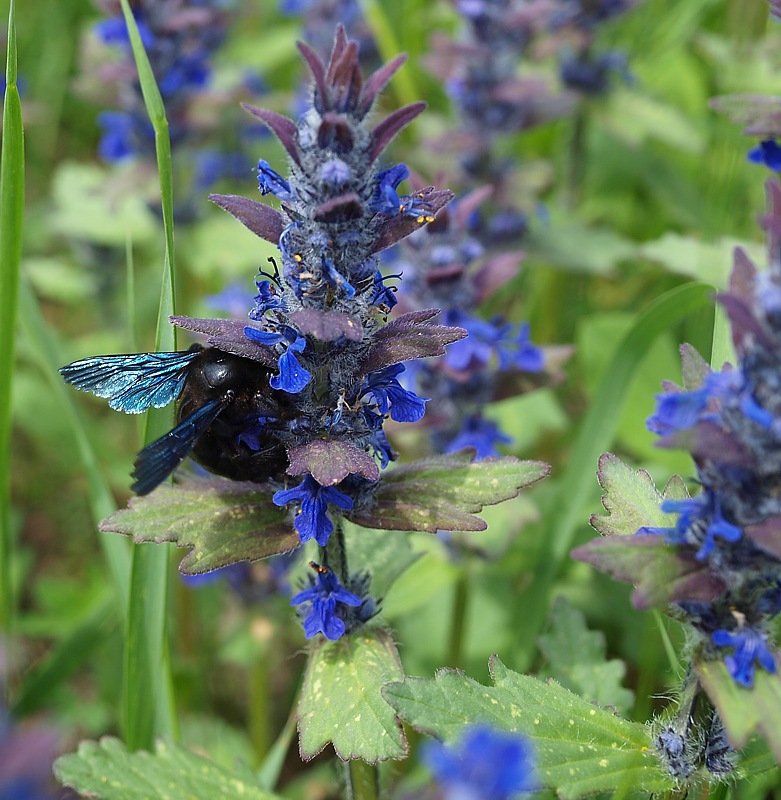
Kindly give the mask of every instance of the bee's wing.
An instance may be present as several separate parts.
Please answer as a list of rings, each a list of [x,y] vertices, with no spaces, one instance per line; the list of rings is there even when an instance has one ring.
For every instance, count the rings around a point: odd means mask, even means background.
[[[140,413],[151,407],[159,408],[167,405],[179,395],[187,375],[186,367],[197,357],[198,352],[178,352],[146,353],[126,355],[96,356],[76,361],[63,367],[59,371],[67,382],[80,389],[108,399],[110,408],[128,413]]]
[[[194,412],[166,434],[148,445],[139,452],[134,463],[132,490],[141,495],[148,494],[169,475],[190,452],[199,437],[203,435],[225,406],[224,400],[214,399]]]

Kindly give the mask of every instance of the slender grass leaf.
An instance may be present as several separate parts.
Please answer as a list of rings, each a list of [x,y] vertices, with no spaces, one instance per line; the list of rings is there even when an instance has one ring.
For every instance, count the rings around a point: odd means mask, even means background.
[[[434,679],[409,678],[403,683],[392,683],[384,688],[383,695],[404,720],[419,730],[449,742],[457,740],[466,725],[484,723],[531,737],[538,762],[538,776],[543,786],[555,790],[563,800],[572,800],[599,792],[623,793],[640,796],[671,790],[675,784],[655,754],[650,732],[646,726],[627,721],[580,698],[554,682],[545,682],[508,670],[495,655],[489,663],[495,686],[487,687],[454,670],[440,670]]]
[[[40,662],[27,674],[13,704],[12,711],[15,716],[24,717],[44,708],[54,692],[59,688],[92,658],[97,649],[116,628],[119,623],[117,604],[112,594],[107,594],[77,627],[74,631],[56,644],[44,660]]]
[[[47,380],[53,393],[75,439],[87,481],[89,506],[95,526],[104,518],[115,511],[116,507],[111,490],[104,477],[90,440],[90,436],[76,402],[74,394],[63,381],[57,370],[65,360],[59,354],[59,341],[48,326],[30,286],[22,281],[19,294],[21,326],[27,343]],[[122,613],[126,613],[129,593],[131,561],[130,543],[115,537],[100,536],[99,541],[104,554]]]
[[[405,758],[408,745],[393,710],[380,693],[381,687],[388,682],[401,680],[404,675],[395,645],[386,630],[377,629],[352,636],[345,636],[336,641],[328,641],[321,637],[314,641],[310,651],[298,710],[300,751],[302,758],[309,760],[322,751],[328,743],[332,742],[337,755],[344,760],[356,758],[372,763],[382,760]]]
[[[14,369],[15,335],[24,207],[24,173],[25,167],[24,138],[20,98],[17,85],[17,63],[15,13],[15,1],[11,0],[9,9],[6,75],[6,89],[3,108],[2,147],[0,154],[0,355],[0,465],[0,630],[11,630],[14,613],[14,592],[12,584],[13,544],[10,510],[10,473],[11,403]]]
[[[245,800],[277,800],[278,796],[262,790],[251,770],[243,764],[231,771],[191,751],[167,738],[158,739],[154,754],[143,751],[132,753],[116,738],[106,737],[97,742],[87,741],[80,743],[77,753],[62,756],[54,763],[55,776],[65,785],[75,789],[81,796],[103,800],[234,800],[239,797]]]
[[[168,549],[140,547],[134,550],[126,641],[126,661],[123,718],[126,742],[131,749],[150,747],[155,733],[172,733],[177,729],[171,694],[171,672],[166,641],[166,596],[168,577]],[[172,165],[170,139],[164,105],[132,12],[128,0],[120,0],[147,112],[154,128],[166,245],[156,337],[156,349],[164,351],[175,351],[175,330],[167,320],[174,312],[174,254]],[[144,440],[145,445],[158,437],[170,426],[171,412],[158,410],[147,413]]]
[[[129,535],[137,542],[174,542],[180,547],[193,548],[180,564],[181,573],[189,575],[203,573],[243,560],[255,560],[294,549],[300,544],[299,535],[292,529],[286,510],[273,504],[270,491],[255,483],[216,479],[186,481],[174,487],[163,485],[147,496],[133,498],[127,509],[120,510],[101,523],[101,531]]]
[[[690,283],[671,290],[650,305],[638,318],[617,349],[581,424],[565,470],[542,513],[550,539],[528,590],[524,595],[524,630],[519,632],[519,641],[532,641],[543,624],[550,602],[550,595],[554,581],[571,547],[574,535],[581,520],[583,507],[592,486],[593,466],[601,453],[608,449],[620,418],[633,375],[652,342],[685,316],[711,304],[712,287],[702,283]],[[534,649],[525,647],[516,657],[531,659]]]

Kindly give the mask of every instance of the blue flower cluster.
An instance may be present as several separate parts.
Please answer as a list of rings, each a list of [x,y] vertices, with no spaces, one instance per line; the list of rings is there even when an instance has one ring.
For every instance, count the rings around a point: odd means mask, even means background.
[[[488,255],[479,241],[469,233],[468,224],[478,203],[487,193],[483,190],[475,190],[440,211],[435,222],[400,243],[399,252],[389,267],[405,275],[397,297],[403,308],[441,307],[443,324],[461,327],[469,333],[468,337],[450,346],[444,358],[408,364],[409,383],[422,393],[436,399],[438,413],[426,421],[435,449],[439,452],[454,452],[465,447],[474,447],[479,459],[499,455],[498,444],[510,444],[511,439],[482,414],[486,405],[502,396],[508,396],[529,387],[516,380],[523,374],[540,374],[546,366],[545,352],[531,342],[528,323],[516,326],[498,318],[489,321],[479,318],[473,311],[514,273],[523,256],[518,251]]]
[[[365,526],[386,527],[375,514],[381,469],[397,457],[383,431],[384,421],[417,422],[424,416],[427,402],[399,382],[408,360],[443,355],[446,346],[467,336],[466,329],[432,323],[438,308],[417,309],[387,322],[397,296],[378,269],[378,254],[432,221],[453,195],[430,187],[406,195],[400,188],[409,171],[403,164],[381,165],[378,158],[392,138],[424,109],[424,102],[402,107],[371,128],[366,122],[377,96],[405,59],[402,55],[364,79],[359,66],[358,47],[339,26],[330,60],[325,64],[306,43],[298,43],[313,80],[310,106],[296,122],[270,110],[245,105],[245,109],[278,137],[289,157],[285,175],[262,158],[257,170],[260,193],[277,198],[280,209],[236,195],[210,195],[210,199],[280,251],[272,272],[260,272],[249,321],[171,317],[172,324],[207,337],[209,348],[197,345],[185,352],[97,356],[73,362],[60,370],[67,382],[109,400],[110,407],[133,414],[177,400],[177,427],[139,452],[135,464],[133,490],[148,495],[189,455],[208,471],[232,480],[267,485],[269,506],[290,509],[300,544],[312,540],[323,549],[321,562],[339,565],[339,577],[323,567],[308,591],[297,596],[296,603],[312,603],[305,631],[337,638],[347,628],[342,610],[366,583],[347,574],[343,537],[334,520],[351,514]],[[263,557],[291,549],[290,535],[273,537],[263,548]],[[362,598],[350,624],[365,621],[373,605]],[[212,492],[231,493],[229,481],[212,485]]]
[[[691,499],[665,501],[661,509],[678,517],[673,527],[642,528],[640,533],[657,534],[704,567],[689,596],[675,596],[675,611],[709,639],[710,647],[722,656],[733,679],[742,686],[752,687],[757,667],[776,673],[775,649],[770,640],[770,622],[781,609],[781,395],[781,183],[768,181],[769,213],[764,219],[769,241],[769,266],[761,273],[742,250],[737,250],[729,290],[718,298],[729,316],[739,363],[715,373],[689,349],[685,349],[686,390],[670,385],[658,399],[656,413],[647,421],[650,429],[661,436],[661,446],[686,448],[694,458],[703,492]],[[706,582],[711,589],[703,594]]]
[[[474,725],[464,729],[458,742],[449,747],[438,743],[431,743],[423,752],[423,760],[433,775],[444,800],[510,800],[520,793],[535,791],[537,787],[534,765],[534,755],[529,740],[519,734],[492,728],[486,725]]]
[[[451,198],[450,193],[428,188],[407,196],[399,189],[408,172],[404,165],[381,166],[377,158],[396,133],[423,109],[422,102],[398,110],[370,130],[365,123],[376,96],[404,61],[401,56],[363,81],[358,62],[358,48],[340,26],[329,62],[325,64],[306,43],[298,45],[314,79],[310,107],[296,122],[271,111],[246,105],[246,109],[275,133],[287,152],[289,173],[283,174],[262,158],[257,169],[260,193],[278,199],[281,210],[233,195],[211,195],[211,199],[258,235],[278,245],[281,263],[272,274],[260,274],[249,325],[237,322],[219,346],[269,365],[268,394],[283,398],[276,411],[268,408],[246,415],[236,436],[237,446],[259,455],[281,445],[288,457],[270,480],[285,485],[272,495],[275,505],[295,509],[294,525],[302,543],[312,540],[325,549],[336,527],[331,516],[369,504],[381,469],[396,457],[382,429],[386,417],[402,423],[422,419],[426,402],[398,381],[410,356],[406,341],[413,338],[419,358],[444,353],[443,346],[467,335],[462,329],[429,324],[436,310],[417,311],[382,325],[397,299],[378,269],[378,253],[429,222]],[[367,618],[367,604],[350,575],[339,576],[349,589],[343,588],[334,570],[318,566],[311,587],[293,597],[293,604],[309,604],[304,632],[338,639],[351,624]],[[180,326],[203,331],[204,321],[176,320]],[[348,620],[343,609],[352,606],[359,608]]]
[[[566,113],[568,105],[553,96],[543,80],[518,75],[519,64],[535,37],[550,26],[552,6],[545,3],[526,3],[515,0],[457,0],[454,4],[464,21],[464,30],[460,42],[439,38],[432,40],[431,66],[446,83],[447,90],[457,108],[461,129],[457,138],[459,156],[463,169],[471,179],[494,184],[500,183],[504,172],[513,169],[506,163],[496,161],[491,152],[493,140],[499,134],[524,130]]]
[[[610,87],[611,75],[618,74],[628,82],[631,78],[628,70],[626,56],[618,51],[599,52],[595,50],[595,37],[601,24],[628,11],[635,4],[634,0],[558,0],[556,9],[551,20],[551,27],[565,39],[559,48],[560,60],[559,74],[564,85],[584,95],[603,95]]]
[[[140,0],[132,7],[140,35],[165,104],[172,146],[176,146],[186,140],[191,133],[188,111],[192,97],[203,90],[209,80],[211,56],[224,39],[226,21],[222,2],[215,0]],[[154,132],[148,118],[136,73],[125,19],[115,3],[103,3],[114,11],[114,15],[95,24],[95,33],[101,41],[121,52],[122,62],[118,71],[117,88],[121,110],[103,112],[98,119],[104,132],[99,147],[99,154],[107,161],[118,161],[132,156],[155,157]]]

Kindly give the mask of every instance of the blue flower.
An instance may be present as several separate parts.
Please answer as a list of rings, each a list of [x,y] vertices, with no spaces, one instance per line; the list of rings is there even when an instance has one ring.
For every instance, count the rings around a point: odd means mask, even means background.
[[[527,322],[520,325],[517,335],[512,339],[509,347],[500,345],[498,350],[499,360],[499,366],[501,370],[507,370],[513,367],[526,372],[541,372],[545,365],[545,357],[542,349],[530,342],[530,324]]]
[[[306,346],[306,338],[289,326],[282,326],[282,332],[277,333],[264,331],[247,325],[244,329],[245,336],[250,340],[269,345],[288,344],[285,350],[280,356],[278,362],[279,375],[271,377],[269,381],[271,388],[293,394],[301,392],[311,380],[311,373],[303,367],[295,357],[294,353],[303,351]]]
[[[450,748],[440,743],[430,743],[423,752],[423,760],[433,774],[442,791],[445,800],[507,800],[519,793],[533,791],[536,787],[532,748],[528,740],[520,734],[499,730],[483,725],[474,725],[464,729],[460,741]]]
[[[747,155],[748,160],[754,163],[766,166],[773,171],[777,172],[781,171],[781,148],[775,139],[768,139],[762,141],[753,149]]]
[[[108,45],[124,46],[129,47],[130,43],[129,35],[124,16],[122,14],[96,23],[93,29],[98,38]],[[155,40],[154,34],[140,17],[139,9],[133,11],[142,43],[147,50],[154,44]]]
[[[451,453],[467,447],[475,447],[477,460],[501,455],[495,445],[502,444],[511,444],[513,440],[501,431],[496,423],[477,414],[466,418],[459,433],[446,448],[446,452]]]
[[[676,513],[680,515],[674,528],[656,527],[645,526],[639,529],[637,533],[649,533],[663,535],[669,543],[677,545],[686,544],[699,544],[700,548],[696,554],[697,560],[703,560],[709,556],[714,549],[716,537],[728,542],[735,542],[741,539],[743,533],[741,528],[725,519],[721,510],[721,502],[717,493],[707,487],[700,495],[694,498],[678,500],[664,500],[661,505],[661,510],[666,513]]]
[[[750,627],[745,627],[734,633],[723,629],[715,630],[710,637],[717,647],[734,647],[734,655],[727,655],[724,660],[729,673],[736,682],[748,688],[753,687],[754,673],[754,661],[758,662],[768,673],[775,674],[776,666],[773,655],[767,645],[767,636]]]
[[[271,499],[277,506],[285,506],[292,502],[300,501],[301,507],[294,520],[294,526],[299,535],[302,544],[313,538],[319,545],[324,547],[334,529],[333,522],[327,517],[327,507],[329,502],[346,511],[353,508],[353,499],[333,487],[325,487],[320,484],[310,475],[306,475],[299,485],[291,489],[277,491]]]
[[[287,201],[294,201],[295,197],[290,185],[281,175],[274,170],[266,160],[260,158],[257,168],[259,188],[262,196],[270,193],[275,195],[279,199]]]
[[[370,374],[366,378],[362,387],[361,396],[371,394],[377,404],[380,414],[385,415],[389,412],[392,419],[398,422],[415,422],[421,419],[425,413],[425,404],[429,398],[420,398],[412,392],[405,389],[401,386],[396,377],[404,371],[404,365],[396,364]]]
[[[329,640],[338,640],[346,631],[345,623],[338,615],[338,604],[357,607],[363,605],[361,598],[342,587],[335,573],[327,567],[310,562],[310,566],[316,571],[315,583],[311,587],[300,592],[292,598],[291,605],[295,606],[304,603],[311,603],[311,608],[304,622],[304,632],[307,639],[314,637],[317,633],[322,633]]]
[[[283,304],[281,293],[279,289],[268,279],[262,279],[254,281],[258,292],[254,298],[255,306],[249,313],[249,317],[259,322],[268,310],[282,308]]]
[[[691,428],[704,418],[704,414],[711,399],[726,399],[739,389],[742,378],[741,372],[711,372],[706,376],[701,388],[690,391],[672,391],[656,395],[657,407],[655,414],[647,419],[646,424],[650,431],[659,435],[664,435]]]
[[[100,156],[107,162],[116,162],[139,153],[140,138],[145,138],[149,144],[154,142],[154,130],[148,121],[141,123],[131,114],[123,111],[107,111],[99,114],[97,120],[103,131],[98,150]]]

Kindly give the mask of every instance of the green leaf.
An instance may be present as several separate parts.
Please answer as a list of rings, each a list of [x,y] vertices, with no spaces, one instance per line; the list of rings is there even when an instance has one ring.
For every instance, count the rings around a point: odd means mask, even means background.
[[[743,747],[754,733],[761,733],[777,761],[781,763],[781,681],[780,673],[771,674],[762,669],[756,669],[753,687],[747,688],[737,684],[731,676],[722,660],[700,660],[693,662],[699,678],[720,715],[728,733],[730,744],[736,748]]]
[[[203,573],[243,560],[256,560],[296,548],[300,542],[288,519],[286,511],[273,504],[269,490],[256,483],[231,481],[218,478],[205,480],[189,480],[175,486],[161,485],[147,496],[131,498],[128,508],[115,513],[101,523],[100,530],[132,536],[135,542],[174,542],[180,547],[193,548],[180,563],[180,572],[190,575]]]
[[[301,756],[306,760],[313,758],[331,741],[337,754],[343,760],[359,758],[372,764],[380,760],[404,758],[407,754],[407,743],[393,709],[381,695],[381,687],[386,683],[403,679],[404,675],[395,645],[387,630],[375,629],[332,641],[319,637],[313,642],[309,655],[304,682],[297,710]]]
[[[510,457],[473,462],[474,451],[464,451],[454,454],[432,458],[387,472],[380,479],[373,506],[347,514],[350,520],[363,527],[393,530],[413,530],[433,533],[440,529],[468,531],[486,530],[486,522],[473,515],[487,505],[491,505],[516,496],[524,488],[547,476],[551,467],[541,462],[523,461]]]
[[[240,764],[234,771],[230,771],[166,738],[157,739],[154,754],[141,751],[130,753],[119,739],[105,737],[98,742],[86,741],[79,745],[77,753],[60,757],[54,764],[55,775],[63,784],[76,790],[81,796],[103,800],[234,800],[240,796],[244,800],[274,800],[278,797],[259,788],[257,779],[248,767]]]
[[[655,755],[650,732],[645,726],[622,719],[580,698],[554,682],[547,683],[510,671],[494,656],[489,663],[495,686],[486,687],[456,671],[440,670],[434,679],[413,678],[386,686],[382,693],[404,720],[418,729],[447,741],[457,740],[464,726],[481,721],[505,730],[524,733],[532,738],[538,762],[538,775],[543,786],[555,790],[563,800],[572,800],[597,792],[635,791],[640,795],[666,791],[673,787],[672,779]]]
[[[608,453],[602,455],[599,460],[598,480],[605,493],[602,498],[602,503],[608,514],[607,516],[592,515],[590,522],[593,527],[603,535],[633,535],[642,527],[674,527],[678,516],[661,511],[660,504],[666,496],[658,492],[649,474],[643,469],[635,471],[613,455]],[[680,491],[681,482],[676,481],[671,488],[672,492]]]
[[[556,679],[565,687],[587,700],[593,701],[602,706],[612,706],[625,713],[633,703],[633,693],[620,685],[626,674],[626,665],[618,659],[606,660],[605,636],[600,632],[588,630],[583,614],[569,604],[565,598],[559,596],[553,604],[551,633],[539,637],[540,648],[550,663],[544,673]]]

